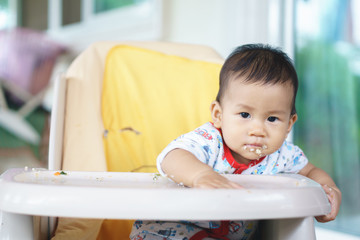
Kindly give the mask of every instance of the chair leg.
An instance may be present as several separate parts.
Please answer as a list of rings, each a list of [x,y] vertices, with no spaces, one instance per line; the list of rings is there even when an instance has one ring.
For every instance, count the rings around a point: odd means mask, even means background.
[[[305,239],[310,240],[314,240],[316,239],[314,223],[314,217],[306,217],[304,218],[285,219],[281,219],[267,220],[261,221],[261,225],[259,230],[260,232],[261,239],[272,240],[280,239],[285,240],[301,240]]]
[[[40,106],[48,89],[47,87],[27,101],[18,111],[19,115],[23,116],[21,117],[25,117],[27,116],[31,113],[39,106]]]
[[[10,239],[26,239],[33,240],[34,233],[33,232],[33,217],[29,215],[23,215],[4,212],[0,212],[0,238],[1,240]]]
[[[6,101],[4,92],[2,87],[1,80],[0,78],[0,108],[2,108],[6,110],[8,107]]]

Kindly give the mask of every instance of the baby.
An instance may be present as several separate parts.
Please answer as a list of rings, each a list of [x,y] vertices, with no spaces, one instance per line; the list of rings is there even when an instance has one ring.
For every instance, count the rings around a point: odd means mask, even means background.
[[[264,174],[297,173],[310,178],[322,185],[331,204],[331,211],[328,215],[316,217],[317,221],[324,222],[334,220],[338,213],[341,201],[341,192],[327,173],[311,164],[304,155],[300,148],[285,140],[297,119],[295,104],[298,82],[297,74],[291,61],[285,53],[269,46],[257,44],[241,46],[234,50],[226,60],[220,72],[220,88],[216,99],[210,106],[212,123],[206,123],[192,132],[182,135],[167,146],[158,157],[157,164],[160,173],[178,183],[189,187],[204,188],[242,188],[239,184],[232,182],[220,174]],[[257,221],[226,221],[192,222],[183,221],[175,222],[151,221],[135,221],[130,239],[183,239],[248,239],[254,236]]]

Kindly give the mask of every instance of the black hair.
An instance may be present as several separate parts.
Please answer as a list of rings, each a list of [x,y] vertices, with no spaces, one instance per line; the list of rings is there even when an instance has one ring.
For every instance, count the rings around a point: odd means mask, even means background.
[[[296,113],[295,102],[298,86],[298,77],[294,66],[291,60],[284,52],[277,48],[262,44],[248,44],[237,47],[227,58],[220,72],[220,88],[216,100],[220,103],[226,89],[230,80],[239,77],[244,77],[245,81],[249,83],[276,84],[282,84],[290,82],[293,87],[293,100],[291,113],[292,115]]]

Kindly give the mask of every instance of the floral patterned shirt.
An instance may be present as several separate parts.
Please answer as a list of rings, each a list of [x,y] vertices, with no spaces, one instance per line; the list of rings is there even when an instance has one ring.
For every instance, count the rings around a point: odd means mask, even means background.
[[[224,174],[267,174],[290,173],[298,173],[308,162],[308,160],[300,148],[293,144],[287,141],[285,141],[277,151],[258,160],[251,161],[249,165],[241,164],[235,161],[229,149],[223,141],[221,131],[208,122],[191,132],[185,134],[176,139],[167,146],[160,154],[157,159],[157,165],[159,172],[163,175],[165,175],[160,166],[163,159],[171,150],[178,148],[186,150],[195,155],[199,160],[213,168],[217,172]]]

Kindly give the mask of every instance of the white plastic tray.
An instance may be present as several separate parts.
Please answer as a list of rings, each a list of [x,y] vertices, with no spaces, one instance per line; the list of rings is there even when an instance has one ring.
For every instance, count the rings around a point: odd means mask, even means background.
[[[311,216],[324,215],[330,211],[330,205],[320,185],[313,181],[300,175],[279,175],[275,176],[255,175],[224,175],[230,179],[243,185],[245,189],[195,189],[179,186],[165,178],[153,173],[90,172],[78,172],[66,171],[66,175],[54,176],[55,172],[41,169],[10,169],[3,174],[0,181],[0,209],[4,212],[34,215],[69,217],[123,219],[147,219],[170,220],[184,219],[189,220],[218,220],[296,218]]]

